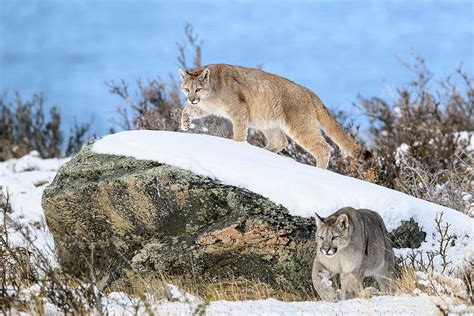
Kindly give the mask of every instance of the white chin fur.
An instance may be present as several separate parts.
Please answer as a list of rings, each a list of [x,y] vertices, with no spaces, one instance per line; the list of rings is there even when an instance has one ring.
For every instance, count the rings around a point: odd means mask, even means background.
[[[335,252],[329,252],[325,253],[327,252],[322,252],[324,256],[329,257],[333,257],[337,252],[337,251]]]

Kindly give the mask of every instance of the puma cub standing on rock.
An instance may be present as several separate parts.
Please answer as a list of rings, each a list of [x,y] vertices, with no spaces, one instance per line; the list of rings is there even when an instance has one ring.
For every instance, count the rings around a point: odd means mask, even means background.
[[[181,121],[181,129],[188,130],[192,120],[209,115],[214,115],[226,118],[232,121],[233,127],[233,139],[237,141],[245,141],[247,137],[247,131],[249,127],[260,130],[265,134],[267,141],[266,149],[277,153],[288,145],[286,134],[292,138],[316,159],[318,167],[327,169],[331,148],[322,135],[320,129],[324,131],[334,142],[351,156],[360,160],[367,160],[371,158],[371,153],[365,150],[350,137],[344,131],[316,94],[308,89],[282,77],[256,69],[220,64],[213,64],[187,72],[180,68],[181,87],[188,101],[183,110]]]
[[[323,219],[316,214],[316,224],[317,252],[312,271],[312,279],[314,287],[322,300],[333,301],[340,299],[349,299],[357,296],[362,287],[363,278],[367,276],[373,276],[377,281],[382,292],[386,292],[390,289],[394,271],[394,256],[387,230],[382,219],[378,213],[370,210],[346,207],[339,210],[327,218]],[[339,298],[329,279],[340,273],[341,293]]]

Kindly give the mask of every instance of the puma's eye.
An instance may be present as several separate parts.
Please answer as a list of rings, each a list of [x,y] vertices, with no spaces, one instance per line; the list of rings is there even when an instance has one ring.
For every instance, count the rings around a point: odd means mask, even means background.
[[[332,241],[336,240],[336,239],[340,237],[338,236],[332,236]]]
[[[184,88],[184,91],[189,92],[189,89],[188,88]]]
[[[198,92],[202,90],[201,88],[198,88],[194,91]]]

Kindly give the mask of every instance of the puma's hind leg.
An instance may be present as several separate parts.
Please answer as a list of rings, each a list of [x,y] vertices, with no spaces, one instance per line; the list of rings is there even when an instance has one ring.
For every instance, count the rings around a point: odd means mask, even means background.
[[[320,129],[315,128],[314,126],[310,126],[310,127],[302,125],[303,126],[292,126],[287,128],[289,133],[290,137],[294,140],[307,151],[316,159],[316,163],[317,167],[321,168],[326,169],[328,165],[330,156],[332,149],[330,145],[326,141],[321,133]]]
[[[273,129],[268,129],[263,131],[264,134],[267,140],[267,144],[264,148],[268,150],[277,153],[287,146],[288,146],[288,141],[286,137],[283,133],[280,128],[275,128]]]

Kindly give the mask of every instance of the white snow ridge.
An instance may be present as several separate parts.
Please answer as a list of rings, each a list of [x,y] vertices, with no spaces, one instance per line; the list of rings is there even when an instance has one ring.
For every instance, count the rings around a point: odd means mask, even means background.
[[[207,135],[157,131],[128,131],[107,136],[94,144],[92,150],[98,153],[129,156],[144,160],[152,160],[189,170],[197,174],[216,179],[225,184],[241,187],[259,194],[287,208],[292,215],[307,217],[313,216],[315,211],[322,216],[328,216],[341,207],[367,208],[376,211],[382,216],[389,231],[399,226],[401,221],[413,218],[427,234],[426,240],[420,247],[424,250],[434,250],[437,245],[435,233],[435,217],[442,212],[445,222],[451,224],[450,232],[457,235],[455,246],[449,249],[448,258],[456,265],[462,266],[473,254],[473,243],[474,220],[458,211],[412,197],[408,195],[367,182],[338,174],[330,171],[298,163],[291,159],[242,142]],[[400,248],[397,254],[408,251]]]

